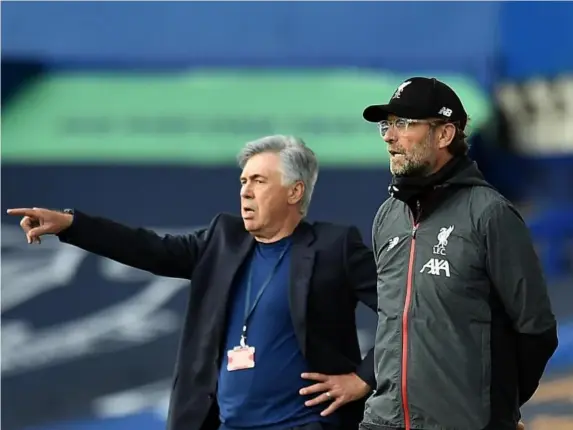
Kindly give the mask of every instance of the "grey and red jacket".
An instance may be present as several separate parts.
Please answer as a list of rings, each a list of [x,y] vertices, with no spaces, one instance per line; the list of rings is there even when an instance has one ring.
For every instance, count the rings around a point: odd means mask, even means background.
[[[378,290],[378,325],[375,348],[376,389],[367,402],[361,428],[376,430],[396,429],[437,430],[514,430],[520,418],[520,408],[534,393],[548,361],[557,347],[556,321],[552,311],[543,274],[527,227],[517,210],[485,180],[475,164],[470,161],[420,200],[404,201],[391,197],[382,204],[373,222],[373,247],[377,264]]]

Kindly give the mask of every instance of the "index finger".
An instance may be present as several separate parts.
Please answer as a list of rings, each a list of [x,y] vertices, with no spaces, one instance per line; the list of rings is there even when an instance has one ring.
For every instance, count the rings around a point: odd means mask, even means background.
[[[9,209],[7,210],[7,214],[17,216],[34,216],[36,215],[36,211],[34,209],[30,208],[17,208],[13,209]]]
[[[321,382],[324,382],[328,380],[329,376],[319,373],[315,373],[311,372],[309,373],[302,373],[301,377],[304,379],[308,379]]]

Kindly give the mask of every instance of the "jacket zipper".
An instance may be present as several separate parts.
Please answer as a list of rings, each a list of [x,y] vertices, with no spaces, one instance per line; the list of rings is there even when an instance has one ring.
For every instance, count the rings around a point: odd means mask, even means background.
[[[401,375],[402,401],[405,425],[405,430],[411,430],[411,425],[408,401],[407,383],[408,367],[408,320],[412,297],[413,281],[413,273],[415,256],[416,238],[416,234],[419,225],[420,211],[420,204],[418,200],[417,205],[417,212],[416,219],[412,218],[412,238],[410,248],[408,267],[405,303],[404,304],[402,320],[402,352]]]

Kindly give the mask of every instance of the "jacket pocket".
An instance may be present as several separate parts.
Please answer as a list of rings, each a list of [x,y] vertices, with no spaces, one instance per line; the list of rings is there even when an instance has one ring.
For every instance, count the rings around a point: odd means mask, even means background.
[[[485,386],[485,369],[483,360],[486,325],[470,323],[469,327],[463,324],[456,325],[422,319],[413,319],[410,324],[410,335],[408,359],[407,386],[412,425],[421,428],[467,429],[482,429],[488,424],[489,412],[485,406],[488,399],[484,398]]]

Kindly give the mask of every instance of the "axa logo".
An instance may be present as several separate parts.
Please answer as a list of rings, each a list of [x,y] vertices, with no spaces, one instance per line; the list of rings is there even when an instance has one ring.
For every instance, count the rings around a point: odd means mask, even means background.
[[[437,236],[438,244],[433,247],[433,252],[435,255],[439,255],[446,256],[446,248],[448,244],[448,239],[450,235],[454,229],[453,225],[446,228],[441,228]]]
[[[436,276],[441,276],[443,271],[446,277],[450,278],[450,269],[448,260],[443,260],[435,258],[431,258],[421,269],[420,273],[427,273]]]

